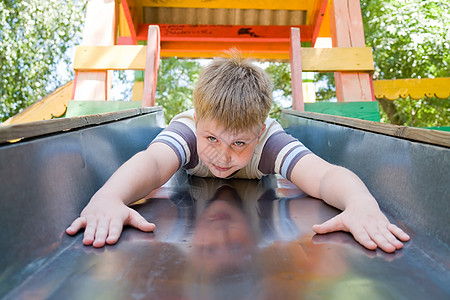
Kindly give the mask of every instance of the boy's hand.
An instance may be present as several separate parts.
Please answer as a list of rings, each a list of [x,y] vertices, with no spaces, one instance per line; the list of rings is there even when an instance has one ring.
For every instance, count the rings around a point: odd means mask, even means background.
[[[404,243],[411,238],[404,231],[395,225],[390,223],[386,216],[380,211],[378,207],[369,207],[361,205],[354,205],[346,209],[341,213],[329,220],[319,225],[314,225],[313,229],[316,233],[321,234],[337,231],[345,231],[350,232],[359,243],[368,249],[374,250],[378,247],[386,252],[390,253],[402,248]]]
[[[149,233],[155,229],[155,225],[145,220],[139,213],[125,205],[123,202],[111,200],[106,201],[96,199],[98,200],[92,200],[83,210],[80,215],[65,231],[70,235],[75,235],[80,229],[85,228],[83,243],[85,245],[91,245],[95,247],[102,247],[106,244],[115,244],[118,240],[121,234],[124,225],[129,225]]]

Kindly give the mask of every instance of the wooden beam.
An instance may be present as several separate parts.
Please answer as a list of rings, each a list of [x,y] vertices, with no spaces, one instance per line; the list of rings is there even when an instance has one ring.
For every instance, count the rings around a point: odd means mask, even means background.
[[[145,70],[146,56],[147,46],[134,46],[77,46],[75,56],[74,65],[74,69],[78,71],[123,70],[131,69],[134,70]],[[349,72],[354,70],[369,72],[374,70],[372,54],[372,49],[369,47],[361,48],[302,48],[302,70],[312,72],[327,72],[342,71]],[[265,54],[276,53],[284,53],[289,60],[289,51],[286,53],[277,48],[265,49]],[[252,52],[257,53],[254,49],[255,43],[248,43],[244,53],[251,56]],[[216,55],[223,54],[223,50],[228,48],[215,47]],[[208,43],[202,43],[205,49],[205,54],[210,55]],[[165,55],[168,48],[164,49],[164,43],[162,43],[161,57]]]
[[[145,68],[144,85],[142,104],[143,107],[149,107],[155,105],[155,97],[160,56],[160,34],[159,27],[155,25],[150,25],[148,32],[147,47]]]
[[[191,8],[215,8],[238,9],[260,9],[283,10],[307,10],[310,6],[310,1],[290,1],[268,0],[249,0],[245,1],[239,0],[216,0],[212,1],[198,0],[167,0],[163,1],[145,0],[140,0],[142,7],[168,7]]]
[[[364,47],[365,44],[362,19],[359,0],[334,0],[330,14],[331,31],[333,47]],[[338,72],[335,76],[336,93],[338,101],[374,101],[373,88],[370,75],[366,73],[360,73],[346,74]]]
[[[128,28],[131,39],[132,44],[135,45],[137,44],[137,37],[138,19],[135,2],[135,0],[121,0],[121,11],[123,11],[124,15],[123,17],[125,18]]]
[[[87,4],[84,30],[83,35],[82,45],[98,45],[107,46],[114,45],[117,31],[117,19],[118,11],[116,8],[117,3],[113,0],[89,0]],[[88,73],[82,72],[76,72],[73,100],[107,100],[109,97],[109,93],[111,81],[111,75],[106,72],[92,72]]]
[[[41,100],[26,108],[26,109],[10,118],[1,124],[1,126],[44,120],[49,120],[55,117],[60,117],[64,115],[66,111],[68,101],[70,100],[73,92],[73,81],[69,81],[69,82],[62,86],[58,88],[53,92],[45,97]]]
[[[324,114],[309,112],[301,112],[288,110],[284,110],[283,113],[304,117],[304,118],[322,121],[329,123],[336,124],[371,132],[379,133],[415,141],[447,147],[450,147],[450,132],[418,128],[388,124],[339,116],[335,116]]]
[[[319,35],[326,11],[328,7],[328,0],[322,0],[320,6],[320,7],[317,11],[312,24],[314,29],[313,28],[312,39],[311,41],[312,43],[313,48]]]
[[[302,84],[303,86],[302,77],[302,54],[300,30],[297,28],[292,28],[291,31],[290,56],[291,74],[292,96],[292,110],[305,111],[304,105],[303,94]]]
[[[330,4],[331,0],[329,0],[327,5],[319,32],[318,37],[324,37],[331,38],[330,27],[330,9],[331,5]]]
[[[293,26],[267,26],[261,25],[255,26],[233,25],[200,25],[178,24],[154,24],[160,26],[161,38],[161,42],[170,41],[183,41],[187,42],[194,41],[204,42],[219,41],[223,41],[230,42],[239,41],[282,42],[289,42],[291,27],[298,27],[302,32],[302,42],[310,42],[312,38],[312,33],[313,27],[309,25]],[[137,36],[138,40],[147,40],[147,34],[149,24],[140,24]]]
[[[4,126],[0,126],[0,144],[14,142],[29,138],[33,138],[45,135],[57,133],[62,133],[72,129],[76,129],[88,126],[97,125],[101,124],[150,113],[156,113],[163,110],[160,106],[159,107],[143,108],[132,109],[116,112],[93,115],[89,116],[65,118],[41,121],[32,122],[24,124],[19,124]]]
[[[78,71],[118,70],[145,70],[145,64],[147,47],[137,45],[127,46],[118,45],[114,46],[77,46],[76,48],[74,62],[74,69]]]
[[[442,99],[450,98],[450,77],[445,77],[443,78],[405,79],[387,80],[375,80],[373,83],[374,87],[375,97],[379,99],[381,98],[389,100],[395,100],[399,98],[403,98],[410,97],[414,99],[420,99],[426,97],[433,97],[435,96]]]
[[[252,26],[230,25],[220,25],[156,24],[160,27],[161,37],[161,57],[168,57],[209,58],[216,56],[225,50],[234,47],[238,48],[244,53],[256,58],[275,60],[289,60],[289,46],[290,30],[291,26]],[[294,26],[302,29],[302,42],[311,42],[313,26],[308,25]],[[149,24],[141,24],[137,36],[138,40],[146,40],[147,38]]]

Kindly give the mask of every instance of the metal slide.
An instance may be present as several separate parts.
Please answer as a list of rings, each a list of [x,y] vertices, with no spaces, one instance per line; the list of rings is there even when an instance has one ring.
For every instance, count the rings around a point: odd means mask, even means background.
[[[392,254],[364,249],[349,234],[341,232],[324,235],[313,235],[312,225],[326,220],[339,212],[320,201],[307,196],[286,180],[275,176],[268,176],[261,180],[227,180],[192,177],[180,171],[165,185],[134,206],[143,216],[157,224],[155,233],[145,233],[127,227],[117,245],[96,249],[82,245],[82,233],[72,237],[65,234],[64,230],[79,213],[91,196],[120,164],[137,152],[145,148],[161,129],[161,113],[157,111],[141,115],[27,139],[18,143],[0,145],[0,298],[5,299],[411,299],[450,299],[449,203],[450,151],[447,147],[435,146],[302,118],[288,113],[283,115],[283,124],[287,130],[324,158],[351,169],[363,178],[390,219],[406,230],[413,237],[402,250]]]

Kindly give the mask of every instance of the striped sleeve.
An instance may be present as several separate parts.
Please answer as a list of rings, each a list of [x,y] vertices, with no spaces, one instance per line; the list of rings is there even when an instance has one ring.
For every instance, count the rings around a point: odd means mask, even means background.
[[[265,174],[279,174],[290,180],[292,170],[298,161],[307,154],[313,153],[295,138],[288,134],[283,130],[276,132],[270,136],[266,142],[262,151],[258,167],[259,171]]]
[[[187,169],[195,167],[198,163],[198,159],[196,145],[196,138],[194,132],[187,125],[180,122],[174,122],[170,123],[152,142],[153,143],[159,142],[167,145],[174,151],[178,158],[179,162],[179,167],[185,166]]]

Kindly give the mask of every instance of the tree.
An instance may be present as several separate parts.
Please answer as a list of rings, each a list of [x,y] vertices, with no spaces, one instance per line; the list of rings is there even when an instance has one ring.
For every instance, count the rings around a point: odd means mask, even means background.
[[[161,61],[158,73],[158,79],[156,93],[156,104],[163,106],[165,113],[165,117],[168,122],[177,114],[193,107],[192,102],[192,96],[194,87],[201,69],[201,64],[195,60],[184,60],[175,58],[162,59]]]
[[[73,72],[69,66],[72,60],[68,55],[67,50],[74,44],[78,44],[81,37],[81,30],[83,22],[84,1],[45,0],[47,1],[35,0],[21,1],[15,0],[1,0],[0,6],[0,120],[3,121],[12,116],[42,97],[55,88],[61,85],[73,77]],[[67,69],[68,78],[60,78],[56,72],[59,67]]]
[[[426,78],[445,77],[450,77],[450,27],[450,2],[445,0],[362,0],[361,4],[366,42],[373,50],[375,65],[374,79]],[[394,101],[380,99],[380,103],[383,109],[382,115],[392,123],[396,124],[414,126],[450,126],[450,99],[425,98],[418,100],[407,98]]]
[[[375,65],[374,79],[429,78],[450,77],[450,33],[450,2],[445,0],[361,0],[361,6],[366,44],[373,48],[373,53]],[[416,100],[409,98],[392,101],[380,99],[382,120],[394,124],[414,126],[450,126],[450,99],[426,98]],[[317,96],[318,100],[327,100],[335,97],[335,91],[333,74],[316,74],[316,80],[322,83],[318,90]]]

